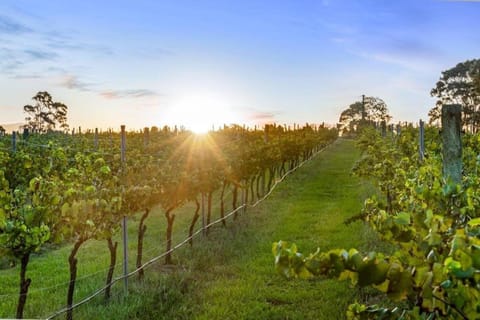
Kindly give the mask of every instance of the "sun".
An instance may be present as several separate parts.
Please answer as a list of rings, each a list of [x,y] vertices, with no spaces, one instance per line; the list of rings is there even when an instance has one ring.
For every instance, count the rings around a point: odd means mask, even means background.
[[[214,95],[205,93],[195,94],[191,93],[174,102],[169,109],[168,114],[168,122],[174,125],[183,126],[187,129],[197,134],[204,134],[211,130],[217,129],[225,124],[238,123],[242,121],[238,114],[231,108],[231,102],[226,97],[219,95]]]

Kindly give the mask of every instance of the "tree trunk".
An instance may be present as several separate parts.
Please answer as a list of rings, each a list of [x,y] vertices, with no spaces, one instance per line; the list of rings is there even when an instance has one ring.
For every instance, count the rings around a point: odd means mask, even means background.
[[[118,242],[113,242],[111,237],[107,239],[107,242],[110,253],[110,264],[107,275],[106,283],[105,298],[108,302],[111,296],[111,285],[115,267],[116,263],[116,257]]]
[[[140,220],[138,232],[137,247],[137,256],[136,265],[137,269],[141,267],[142,266],[143,250],[143,242],[145,233],[147,229],[147,226],[145,225],[145,221],[149,215],[150,211],[147,207]],[[139,280],[143,279],[144,275],[144,270],[140,268],[138,275]]]
[[[195,225],[198,220],[200,216],[199,213],[200,207],[200,203],[197,198],[195,198],[196,208],[191,224],[189,230],[189,240],[190,246],[193,246],[193,233]]]
[[[73,248],[69,256],[70,279],[67,296],[67,307],[68,309],[66,315],[67,320],[73,320],[73,309],[71,308],[73,304],[73,300],[75,285],[77,273],[77,266],[78,260],[76,259],[76,255],[80,247],[85,241],[84,239],[80,239],[75,243]]]
[[[16,318],[18,319],[22,319],[23,315],[24,307],[26,303],[28,291],[29,286],[31,282],[31,279],[26,279],[26,272],[29,261],[30,253],[27,253],[22,256],[21,260],[20,283],[20,290],[18,303],[17,307]]]
[[[166,209],[165,216],[167,219],[167,229],[166,234],[167,242],[166,251],[167,253],[165,257],[165,264],[172,264],[171,252],[168,252],[171,250],[172,246],[172,241],[173,225],[175,217],[175,215],[170,213],[172,212],[174,208],[171,208],[167,210]]]

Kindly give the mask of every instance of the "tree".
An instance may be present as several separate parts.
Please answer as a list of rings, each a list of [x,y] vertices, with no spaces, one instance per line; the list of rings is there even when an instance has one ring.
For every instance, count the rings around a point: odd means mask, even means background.
[[[386,104],[382,99],[375,97],[365,97],[363,101],[359,101],[355,102],[342,112],[340,116],[339,122],[340,126],[340,130],[345,131],[351,131],[358,127],[369,123],[385,121],[387,122],[392,118],[388,113],[388,108]]]
[[[0,136],[6,135],[5,134],[6,131],[4,127],[0,125]]]
[[[441,115],[441,106],[444,104],[461,104],[463,107],[463,123],[465,128],[477,133],[480,125],[480,59],[474,59],[459,63],[454,67],[443,72],[435,87],[431,91],[431,96],[437,97],[436,105],[429,111],[430,123],[432,123],[439,119]]]
[[[54,129],[57,125],[64,131],[68,130],[67,115],[68,107],[64,104],[60,102],[54,102],[50,94],[45,91],[39,91],[32,99],[36,102],[35,105],[25,105],[23,108],[28,115],[25,119],[27,123],[25,127],[35,132],[43,133]]]

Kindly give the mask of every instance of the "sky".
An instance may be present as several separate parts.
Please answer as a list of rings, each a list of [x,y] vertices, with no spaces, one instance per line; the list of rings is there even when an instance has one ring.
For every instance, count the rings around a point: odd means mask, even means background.
[[[133,1],[53,0],[43,1],[21,0],[1,0],[0,8],[0,124],[23,122],[26,115],[22,109],[38,91],[48,91],[55,100],[68,105],[68,121],[71,127],[116,129],[123,123],[129,129],[177,124],[200,130],[213,125],[236,123],[250,125],[266,123],[336,123],[342,110],[361,98],[362,94],[381,98],[387,103],[394,122],[427,119],[428,110],[436,103],[430,92],[443,71],[469,59],[480,58],[480,1],[400,0],[207,0],[139,0]]]

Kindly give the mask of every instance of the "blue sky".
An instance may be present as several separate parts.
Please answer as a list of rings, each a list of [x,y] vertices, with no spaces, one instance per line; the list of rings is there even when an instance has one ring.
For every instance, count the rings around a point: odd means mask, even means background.
[[[365,95],[381,97],[388,105],[395,121],[414,121],[427,118],[428,110],[435,104],[429,93],[443,71],[466,59],[480,58],[480,1],[392,0],[242,1],[146,1],[92,1],[60,1],[2,0],[0,6],[0,123],[15,123],[24,120],[23,107],[37,91],[49,90],[55,100],[69,105],[69,121],[72,126],[112,128],[125,124],[130,128],[178,123],[190,126],[237,122],[250,124],[275,121],[279,123],[335,123],[341,111]]]

